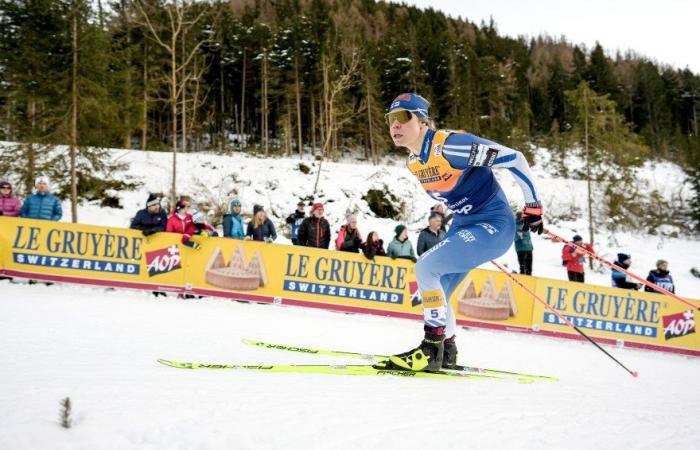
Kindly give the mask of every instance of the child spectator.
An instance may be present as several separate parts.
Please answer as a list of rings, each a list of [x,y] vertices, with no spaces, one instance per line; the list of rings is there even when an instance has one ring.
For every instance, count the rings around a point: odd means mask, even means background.
[[[417,255],[419,256],[443,240],[445,236],[445,232],[442,228],[442,215],[436,212],[432,212],[429,218],[429,225],[420,232],[417,243]]]
[[[520,270],[520,274],[528,275],[532,275],[533,251],[529,226],[523,231],[524,225],[522,218],[522,212],[517,212],[516,217],[516,225],[514,243],[518,259]]]
[[[633,282],[632,279],[622,272],[613,269],[611,274],[612,278],[612,286],[624,289],[631,289],[636,290],[640,289],[641,285],[640,283]],[[630,255],[618,252],[617,259],[613,264],[624,269],[628,269],[632,263]]]
[[[235,199],[230,202],[229,213],[225,214],[223,218],[223,236],[226,237],[236,239],[245,239],[245,232],[242,218],[240,214],[241,212],[241,203],[239,199]]]
[[[144,236],[148,236],[158,232],[164,232],[166,229],[166,225],[168,220],[166,212],[161,207],[160,199],[154,194],[150,194],[147,200],[146,208],[138,211],[131,223],[130,228],[141,230]]]
[[[273,224],[269,218],[267,218],[263,206],[259,205],[254,205],[253,212],[253,217],[247,226],[246,239],[258,241],[262,241],[270,243],[276,240],[277,235]]]
[[[301,224],[298,230],[298,236],[299,245],[308,247],[329,249],[330,240],[330,227],[329,223],[324,217],[324,208],[322,203],[315,203],[312,207],[311,216],[304,219]]]
[[[189,201],[182,199],[180,199],[176,204],[174,211],[168,219],[166,227],[166,231],[183,235],[181,242],[185,245],[194,249],[199,249],[200,247],[199,243],[190,239],[197,233],[197,229],[193,223],[192,216],[189,212]]]
[[[59,221],[62,216],[62,209],[60,200],[55,196],[49,192],[50,188],[50,182],[48,178],[42,176],[37,179],[36,184],[36,192],[25,200],[20,211],[20,217],[33,219],[44,220]]]
[[[22,204],[20,200],[17,197],[13,196],[13,191],[11,183],[6,180],[0,180],[0,216],[16,217],[19,216]]]
[[[306,216],[304,206],[305,208],[305,203],[301,201],[297,203],[297,209],[291,214],[286,218],[286,223],[291,224],[291,238],[293,245],[299,245],[298,235],[298,231],[301,224]]]
[[[197,230],[195,234],[199,236],[212,237],[218,237],[218,234],[214,228],[206,222],[206,217],[203,213],[199,211],[195,211],[192,215],[193,222],[196,229]]]
[[[656,262],[656,270],[651,270],[647,278],[648,281],[672,293],[675,293],[675,285],[668,269],[668,261],[661,259]],[[650,287],[645,285],[644,290],[647,292],[658,292]]]
[[[370,260],[373,260],[375,256],[387,256],[383,246],[383,240],[380,239],[378,233],[375,231],[373,231],[368,234],[365,242],[363,243],[361,248],[364,256]]]
[[[584,244],[581,236],[575,235],[572,241],[574,245],[564,245],[562,252],[562,261],[566,267],[569,281],[585,283],[585,252],[583,249],[593,252],[593,247],[589,244]]]
[[[341,226],[335,242],[336,246],[336,250],[344,251],[345,252],[358,253],[363,243],[357,225],[357,217],[353,214],[348,214],[346,217],[346,224]]]
[[[407,230],[404,225],[398,225],[395,229],[395,238],[388,246],[387,251],[387,255],[393,259],[397,258],[404,259],[409,259],[416,263],[417,260],[412,245],[408,238]]]

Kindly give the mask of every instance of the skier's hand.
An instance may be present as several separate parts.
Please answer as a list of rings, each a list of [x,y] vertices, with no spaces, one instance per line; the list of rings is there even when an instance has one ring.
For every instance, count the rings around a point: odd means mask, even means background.
[[[533,232],[537,232],[537,234],[542,234],[544,229],[543,214],[543,209],[540,203],[528,203],[525,208],[522,215],[523,225],[522,231],[527,231],[528,229]]]

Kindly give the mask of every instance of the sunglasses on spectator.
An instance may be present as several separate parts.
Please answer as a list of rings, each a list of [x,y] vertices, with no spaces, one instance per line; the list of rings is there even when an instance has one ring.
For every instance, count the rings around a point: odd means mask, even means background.
[[[7,185],[0,185],[0,189],[11,189],[11,187]]]
[[[410,121],[412,117],[412,113],[407,110],[398,110],[385,114],[385,119],[388,126],[392,125],[394,121],[398,121],[401,124],[405,124]]]

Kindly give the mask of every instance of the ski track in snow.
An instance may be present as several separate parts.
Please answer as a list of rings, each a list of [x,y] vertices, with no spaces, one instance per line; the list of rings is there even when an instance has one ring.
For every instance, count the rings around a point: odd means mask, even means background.
[[[172,297],[156,299],[146,293],[63,285],[25,285],[0,281],[1,348],[0,382],[0,449],[423,449],[489,449],[692,448],[700,437],[696,424],[700,416],[699,359],[645,351],[607,347],[610,352],[641,375],[635,380],[589,343],[475,329],[458,329],[459,358],[463,364],[559,376],[559,383],[516,384],[464,379],[446,380],[172,369],[156,363],[158,357],[205,362],[256,363],[358,363],[357,359],[332,358],[256,348],[240,343],[243,337],[296,345],[374,353],[395,353],[415,346],[422,335],[421,323],[410,320],[339,313],[283,306],[250,304],[214,298],[183,300]],[[59,401],[68,395],[73,402],[74,426],[67,431],[58,425]]]

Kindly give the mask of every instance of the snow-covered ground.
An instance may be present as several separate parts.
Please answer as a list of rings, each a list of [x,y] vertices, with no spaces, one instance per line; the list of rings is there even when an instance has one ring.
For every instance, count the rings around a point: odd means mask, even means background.
[[[373,316],[351,315],[284,306],[247,304],[217,299],[180,300],[173,297],[156,299],[148,294],[63,285],[23,285],[0,281],[0,358],[0,449],[121,449],[420,449],[628,449],[695,448],[700,438],[696,420],[700,416],[699,359],[628,349],[608,349],[641,376],[635,380],[589,343],[473,329],[457,331],[462,363],[559,376],[558,383],[515,384],[463,379],[445,380],[180,370],[156,364],[157,357],[208,362],[254,363],[358,363],[354,361],[247,347],[239,342],[244,337],[283,343],[381,353],[404,351],[417,343],[422,333],[419,322]],[[65,430],[58,425],[59,401],[67,396],[73,401],[73,427]]]
[[[250,214],[254,204],[263,204],[278,230],[279,242],[290,242],[282,233],[289,231],[283,219],[294,210],[298,201],[312,195],[319,163],[308,159],[300,161],[298,157],[267,159],[237,153],[227,156],[204,153],[178,154],[178,185],[180,195],[191,195],[195,202],[225,205],[236,196],[242,201],[244,213]],[[417,181],[399,161],[392,165],[376,166],[365,163],[348,161],[339,163],[323,162],[316,200],[325,203],[326,215],[335,233],[349,211],[358,214],[358,225],[364,237],[371,230],[378,231],[386,246],[392,239],[396,221],[376,217],[362,197],[371,189],[387,189],[407,206],[405,220],[414,246],[419,231],[426,226],[430,208],[435,202],[425,194]],[[596,248],[600,255],[612,261],[618,252],[631,254],[633,259],[632,270],[645,278],[658,259],[666,259],[680,295],[700,299],[700,280],[689,273],[691,267],[700,267],[700,242],[696,237],[666,238],[638,233],[610,233],[598,229]],[[82,204],[79,210],[79,220],[83,223],[128,227],[131,217],[144,206],[148,192],[169,192],[172,155],[168,153],[131,150],[113,150],[113,158],[128,165],[128,170],[119,176],[142,184],[136,191],[117,192],[125,209],[102,208],[97,204]],[[576,233],[589,240],[585,217],[586,207],[585,182],[551,176],[542,168],[547,167],[547,151],[539,148],[537,162],[533,169],[547,214],[556,217],[575,215],[575,220],[561,221],[549,228],[569,240]],[[685,201],[692,194],[679,167],[669,163],[648,163],[640,172],[640,183],[646,193],[657,189],[665,198],[681,196]],[[561,265],[561,243],[534,235],[534,275],[557,279],[566,279],[566,271]],[[507,169],[495,171],[514,208],[522,208],[522,193]],[[586,273],[588,283],[610,286],[610,270],[601,268],[599,272]],[[518,267],[516,252],[512,249],[498,260],[516,271]],[[312,170],[305,174],[298,169],[301,161]],[[65,202],[65,220],[69,220],[69,203]],[[492,269],[492,265],[486,264],[482,268]]]

